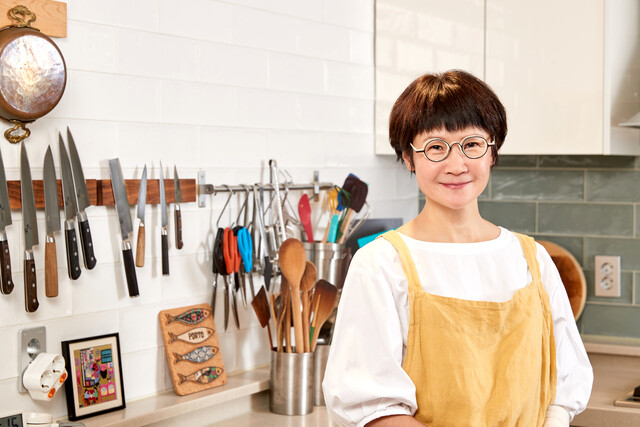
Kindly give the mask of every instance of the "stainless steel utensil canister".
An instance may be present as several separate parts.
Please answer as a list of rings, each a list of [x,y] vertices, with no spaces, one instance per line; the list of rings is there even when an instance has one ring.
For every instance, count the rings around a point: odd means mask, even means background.
[[[290,353],[271,351],[270,385],[270,411],[277,414],[286,415],[304,415],[313,411],[314,374],[314,353]]]
[[[307,259],[315,264],[318,274],[317,278],[326,280],[341,290],[346,274],[345,268],[346,252],[344,244],[314,242],[304,242]]]
[[[314,406],[325,406],[325,402],[322,387],[322,383],[325,372],[330,349],[330,345],[318,345],[315,350],[314,365]]]

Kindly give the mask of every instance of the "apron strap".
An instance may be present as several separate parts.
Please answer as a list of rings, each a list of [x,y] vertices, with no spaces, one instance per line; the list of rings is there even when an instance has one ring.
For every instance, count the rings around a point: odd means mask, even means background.
[[[536,253],[537,255],[537,249],[535,241],[532,237],[528,236],[518,233],[513,233],[518,237],[526,259],[528,267],[534,281],[538,280],[539,281],[541,277],[538,263]]]
[[[379,236],[388,240],[393,245],[399,254],[403,269],[407,278],[410,291],[422,291],[423,289],[413,260],[406,244],[398,232],[394,230],[391,230]]]

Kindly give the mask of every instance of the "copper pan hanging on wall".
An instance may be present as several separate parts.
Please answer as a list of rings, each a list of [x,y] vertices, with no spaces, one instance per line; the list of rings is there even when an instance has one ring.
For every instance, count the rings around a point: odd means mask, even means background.
[[[66,65],[61,52],[54,42],[47,36],[31,26],[32,22],[36,20],[36,16],[24,6],[19,5],[9,10],[8,15],[16,24],[0,29],[0,117],[15,125],[4,132],[5,138],[12,143],[17,143],[30,136],[30,131],[26,128],[26,124],[35,120],[50,112],[59,102],[64,92],[66,84]]]

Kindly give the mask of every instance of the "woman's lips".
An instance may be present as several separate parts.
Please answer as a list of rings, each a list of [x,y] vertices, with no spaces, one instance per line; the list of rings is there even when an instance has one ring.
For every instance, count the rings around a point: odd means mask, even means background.
[[[442,185],[449,189],[460,189],[469,184],[469,181],[465,182],[455,183],[442,183]]]

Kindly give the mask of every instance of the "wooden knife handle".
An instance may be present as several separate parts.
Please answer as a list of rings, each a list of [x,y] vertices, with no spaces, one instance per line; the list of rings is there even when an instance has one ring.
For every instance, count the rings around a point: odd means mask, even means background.
[[[35,312],[39,306],[37,295],[36,273],[35,262],[33,258],[33,254],[29,251],[25,256],[24,267],[24,277],[25,299],[25,310],[28,312]]]
[[[65,225],[65,239],[67,255],[67,260],[68,274],[71,279],[75,280],[79,278],[81,273],[80,264],[79,266],[78,246],[75,228],[72,222],[69,229],[67,225]]]
[[[183,249],[182,230],[181,211],[180,207],[177,203],[175,206],[175,243],[177,249]]]
[[[123,244],[123,248],[122,252],[126,278],[130,297],[135,297],[139,296],[139,291],[135,269],[134,260],[130,242],[126,241]]]
[[[92,241],[92,237],[88,220],[80,220],[79,224],[81,243],[84,262],[85,267],[90,270],[94,268],[97,263],[94,252],[94,247]]]
[[[1,276],[0,289],[3,294],[9,294],[13,291],[14,285],[12,279],[10,256],[10,253],[8,245],[8,241],[6,239],[6,234],[2,240],[0,240],[0,262]]]
[[[169,275],[169,270],[168,247],[168,237],[166,229],[163,229],[161,237],[162,255],[162,275]]]
[[[135,265],[138,267],[143,267],[145,259],[145,227],[144,222],[141,221],[139,225],[137,239],[136,253],[135,260]]]
[[[47,235],[45,246],[45,291],[46,297],[58,297],[58,275],[57,260],[56,245],[54,237],[51,235]]]

